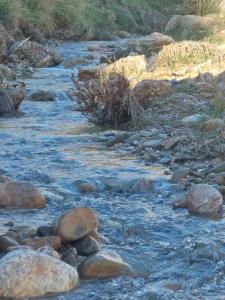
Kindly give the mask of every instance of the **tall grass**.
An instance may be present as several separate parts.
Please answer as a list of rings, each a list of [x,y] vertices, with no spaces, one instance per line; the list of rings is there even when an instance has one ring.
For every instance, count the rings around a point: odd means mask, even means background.
[[[219,5],[221,1],[219,0],[185,0],[185,8],[191,12],[192,13],[199,15],[206,15],[212,13],[217,13],[219,10]]]
[[[85,35],[89,36],[94,35],[101,37],[106,32],[112,32],[116,30],[126,30],[136,32],[147,33],[149,29],[146,25],[142,13],[154,8],[164,14],[170,14],[175,12],[175,7],[181,2],[178,0],[117,0],[30,0],[0,0],[0,21],[9,28],[12,32],[17,34],[25,27],[31,25],[40,30],[43,35],[47,37],[52,36],[58,28],[68,29],[74,32],[74,35],[78,37]]]

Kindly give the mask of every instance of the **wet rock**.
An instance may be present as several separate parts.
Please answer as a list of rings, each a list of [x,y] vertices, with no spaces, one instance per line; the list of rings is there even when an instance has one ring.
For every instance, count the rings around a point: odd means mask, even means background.
[[[56,236],[50,236],[46,237],[36,237],[28,239],[22,240],[21,243],[22,244],[26,246],[28,246],[36,250],[43,247],[47,246],[56,250],[62,247],[62,245],[60,237]]]
[[[54,220],[53,225],[54,231],[61,237],[62,241],[74,241],[78,240],[82,238],[92,231],[97,227],[97,219],[95,213],[92,209],[88,208],[75,208],[73,209],[68,211],[59,217]]]
[[[61,257],[62,261],[63,261],[69,265],[76,268],[78,264],[77,259],[77,252],[75,248],[71,247],[70,248],[64,249],[63,250],[61,254]]]
[[[105,182],[106,189],[114,192],[125,193],[123,192],[132,193],[148,193],[152,191],[154,187],[154,183],[151,179],[147,178],[126,179],[124,180],[125,179],[107,178],[109,179],[105,179],[104,184]]]
[[[5,236],[0,236],[0,252],[7,252],[7,249],[11,247],[16,247],[20,245],[17,241],[9,237]]]
[[[4,207],[11,208],[9,207],[26,208],[30,209],[32,208],[36,208],[40,209],[45,207],[45,200],[44,198],[38,189],[32,184],[27,182],[7,181],[8,182],[0,183],[0,207]]]
[[[56,94],[50,91],[39,91],[32,93],[27,99],[27,100],[32,101],[39,101],[43,102],[48,101],[54,101],[56,95],[54,95]]]
[[[15,233],[18,240],[22,240],[32,238],[36,235],[37,231],[37,228],[33,226],[19,225],[18,225],[10,228],[10,232]]]
[[[181,168],[175,171],[174,172],[171,179],[173,181],[171,182],[178,183],[179,183],[183,181],[183,179],[184,179],[189,175],[191,170],[189,169],[191,168],[187,168],[183,167],[185,168]]]
[[[160,149],[162,145],[162,139],[153,139],[151,140],[147,140],[143,142],[142,147],[145,148],[152,147],[150,148],[156,149]]]
[[[86,279],[93,278],[102,278],[115,277],[123,275],[131,275],[132,272],[130,266],[123,261],[123,260],[118,254],[108,250],[107,252],[106,250],[98,253],[94,255],[90,256],[82,263],[81,264],[78,269],[79,275],[83,278],[88,278]]]
[[[104,190],[104,185],[98,181],[97,180],[93,180],[89,179],[90,180],[84,180],[76,182],[76,184],[78,188],[81,193],[92,193],[99,192]]]
[[[60,54],[53,50],[49,48],[35,42],[30,41],[26,40],[28,41],[16,42],[10,49],[10,53],[12,54],[16,54],[21,60],[26,61],[33,66],[46,67],[54,66],[60,64],[63,60],[62,56]]]
[[[152,102],[154,97],[163,96],[167,96],[171,94],[171,86],[168,82],[161,80],[152,80],[148,79],[150,80],[144,80],[140,82],[134,87],[133,92],[135,96],[140,103],[142,105],[146,108],[150,106]]]
[[[53,235],[53,230],[52,226],[44,226],[46,225],[38,227],[37,231],[37,235],[41,237],[45,237],[48,236]]]
[[[17,85],[14,86],[16,87],[9,87],[5,89],[0,89],[0,115],[3,114],[12,114],[16,112],[21,104],[25,97],[24,86],[19,84]]]
[[[75,57],[70,59],[69,59],[64,62],[64,66],[67,68],[71,68],[75,66],[84,64],[88,62],[88,60],[84,57]]]
[[[187,202],[185,198],[179,198],[181,199],[177,198],[179,199],[174,200],[172,204],[172,206],[174,209],[181,208],[187,208]]]
[[[80,240],[77,241],[72,244],[76,249],[78,254],[78,255],[89,256],[96,253],[100,251],[100,246],[98,242],[92,237],[88,235],[86,236]]]
[[[124,143],[125,140],[128,136],[128,134],[124,133],[126,134],[120,134],[116,136],[109,139],[106,144],[106,147],[110,147],[108,148],[112,147],[117,144]]]
[[[43,246],[45,247],[39,248],[37,252],[45,254],[53,257],[59,260],[60,260],[60,256],[59,253],[52,248],[48,246]]]
[[[223,200],[222,196],[218,190],[217,190],[213,187],[206,184],[197,184],[192,187],[189,191],[186,197],[188,210],[191,213],[195,213],[205,215],[217,216],[222,210]]]
[[[0,261],[0,297],[7,298],[39,297],[41,296],[69,291],[77,286],[79,281],[76,269],[71,267],[63,262],[48,255],[30,250],[16,250],[4,256]]]
[[[96,66],[92,66],[84,67],[80,68],[79,72],[78,73],[78,77],[80,81],[86,81],[92,79],[98,79],[101,73],[104,69],[106,65],[104,64],[103,64]]]

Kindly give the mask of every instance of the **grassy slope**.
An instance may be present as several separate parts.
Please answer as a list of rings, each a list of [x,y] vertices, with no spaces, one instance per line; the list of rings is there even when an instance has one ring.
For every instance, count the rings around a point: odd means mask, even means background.
[[[0,21],[2,22],[15,33],[19,33],[27,26],[33,25],[40,30],[43,35],[47,37],[51,37],[57,28],[67,28],[74,31],[75,35],[79,38],[85,35],[89,36],[93,35],[101,37],[102,33],[115,31],[120,29],[143,33],[145,33],[144,20],[141,18],[140,11],[147,10],[152,8],[160,11],[164,14],[174,13],[168,9],[173,10],[173,5],[181,2],[177,0],[95,0],[6,0],[0,0]]]

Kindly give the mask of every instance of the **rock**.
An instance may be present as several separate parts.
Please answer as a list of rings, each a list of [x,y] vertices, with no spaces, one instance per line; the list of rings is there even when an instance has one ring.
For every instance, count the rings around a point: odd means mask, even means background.
[[[27,246],[28,246],[36,250],[40,248],[48,246],[49,247],[55,250],[56,250],[62,247],[62,245],[60,237],[56,236],[50,236],[46,237],[36,237],[28,239],[25,239],[21,241],[21,244]]]
[[[171,86],[168,82],[161,80],[145,80],[141,81],[136,85],[132,91],[134,95],[141,105],[142,105],[146,108],[150,106],[152,102],[154,97],[165,96],[166,96],[170,95],[172,91]]]
[[[77,252],[75,248],[71,247],[71,248],[64,249],[61,255],[61,257],[62,261],[63,261],[69,265],[73,267],[77,268],[78,263],[77,260]]]
[[[59,260],[60,260],[60,256],[59,253],[52,248],[48,246],[43,246],[45,247],[39,248],[37,252],[39,252],[53,257]]]
[[[96,253],[100,251],[100,246],[98,242],[92,237],[88,235],[83,238],[73,243],[72,245],[76,248],[78,255],[89,256]]]
[[[0,252],[7,252],[7,249],[11,247],[16,247],[20,245],[17,241],[9,237],[5,236],[0,236]]]
[[[204,120],[205,116],[201,114],[193,114],[195,115],[188,116],[182,119],[181,122],[186,125],[193,125],[198,124]]]
[[[132,274],[130,266],[123,261],[123,260],[118,254],[108,250],[109,251],[102,251],[96,254],[90,256],[82,263],[81,264],[78,269],[79,275],[83,278],[89,279],[94,278],[99,278],[99,279],[103,278],[114,277],[123,275],[127,275],[128,276]]]
[[[103,64],[96,66],[92,66],[84,67],[80,68],[78,72],[78,77],[80,81],[87,81],[91,79],[98,79],[101,73],[104,69],[106,65],[104,64]]]
[[[38,189],[32,184],[27,182],[11,181],[6,181],[8,182],[0,183],[0,207],[4,207],[11,208],[9,207],[25,208],[29,209],[34,208],[39,208],[37,209],[44,208],[45,206],[45,200],[44,198]]]
[[[78,181],[76,184],[78,188],[81,193],[94,193],[99,192],[104,190],[104,185],[99,182],[96,180],[88,179],[90,180],[86,180]]]
[[[59,65],[63,60],[63,59],[61,55],[55,51],[38,43],[26,40],[27,41],[17,42],[10,48],[10,53],[18,55],[18,56],[21,60],[26,61],[30,64],[35,67],[43,67],[41,66],[48,67]]]
[[[46,225],[38,227],[37,232],[38,236],[43,237],[44,237],[48,236],[53,235],[53,230],[52,226],[44,226]]]
[[[214,17],[212,16],[206,16],[186,15],[174,15],[168,22],[165,28],[165,33],[177,35],[175,36],[180,40],[189,39],[196,34],[196,31],[199,31],[208,29],[208,28],[213,26],[216,22]],[[176,33],[178,34],[173,34]]]
[[[219,185],[221,185],[225,186],[225,172],[222,172],[220,173],[213,178],[212,179],[211,181]]]
[[[222,210],[223,200],[222,196],[218,190],[217,190],[213,187],[206,184],[197,184],[192,187],[189,191],[186,197],[188,210],[191,213],[195,213],[205,215],[217,216]]]
[[[168,45],[174,42],[173,38],[167,35],[162,34],[162,33],[155,32],[150,35],[143,37],[142,37],[138,39],[132,40],[128,42],[128,46],[129,46],[133,47],[134,51],[136,51],[142,54],[149,55],[153,52],[158,52],[164,47],[162,46]]]
[[[92,209],[88,208],[75,208],[73,209],[68,211],[59,217],[55,219],[53,223],[53,227],[55,231],[61,237],[62,241],[74,241],[78,240],[82,238],[92,231],[97,227],[97,221],[95,213]]]
[[[146,178],[142,177],[144,178],[127,179],[107,178],[104,182],[107,190],[120,193],[147,193],[152,192],[153,188],[153,184],[154,182],[150,178]]]
[[[170,138],[165,140],[165,141],[162,142],[162,145],[167,151],[172,149],[173,148],[178,144],[181,139],[181,137],[173,137],[175,138]]]
[[[129,32],[121,30],[119,32],[118,30],[115,34],[119,37],[124,39],[128,38],[132,38],[130,37],[132,36]]]
[[[88,63],[88,60],[84,57],[76,57],[69,59],[64,62],[63,65],[67,68],[71,68],[75,66],[80,65],[87,63]]]
[[[59,293],[68,291],[77,287],[79,281],[76,269],[55,258],[48,255],[30,250],[16,250],[4,256],[0,261],[0,297],[7,298],[15,298],[40,297],[46,295]]]
[[[19,240],[29,239],[34,237],[37,233],[37,228],[33,226],[19,225],[17,226],[15,226],[11,227],[9,232],[15,234],[16,238]]]
[[[191,168],[185,168],[185,167],[174,171],[174,172],[171,179],[172,181],[172,182],[176,183],[180,183],[181,182],[189,175],[191,170],[189,169]]]
[[[172,206],[174,209],[181,208],[187,208],[187,203],[186,199],[175,199],[177,200],[173,201]]]
[[[49,101],[54,101],[56,95],[55,94],[55,93],[48,91],[38,91],[33,93],[28,97],[27,101],[28,100],[33,101],[42,101],[40,102]]]
[[[25,98],[24,87],[18,84],[14,87],[10,87],[5,89],[0,89],[0,115],[3,114],[11,114],[15,113],[18,109],[20,105],[24,99]]]

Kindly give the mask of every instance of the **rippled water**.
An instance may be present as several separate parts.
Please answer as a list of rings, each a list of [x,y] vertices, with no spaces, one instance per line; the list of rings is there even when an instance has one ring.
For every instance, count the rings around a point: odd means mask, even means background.
[[[18,180],[28,180],[41,188],[46,196],[48,204],[44,210],[38,211],[14,211],[0,210],[0,222],[12,220],[17,224],[42,225],[50,222],[57,215],[69,208],[76,206],[90,206],[95,210],[100,220],[101,232],[105,237],[103,247],[117,251],[136,269],[137,277],[133,279],[121,278],[99,281],[92,281],[82,282],[79,288],[70,293],[52,297],[56,299],[93,300],[130,299],[225,299],[225,224],[224,219],[216,221],[191,216],[184,210],[172,210],[171,205],[172,199],[177,193],[174,187],[167,182],[162,167],[147,167],[130,154],[129,150],[123,147],[105,148],[104,143],[96,142],[106,134],[101,130],[88,124],[82,115],[72,110],[73,104],[65,93],[71,86],[70,78],[72,73],[76,73],[78,69],[68,69],[61,66],[56,68],[36,70],[33,79],[26,80],[28,91],[43,89],[55,91],[57,95],[56,101],[47,103],[27,102],[22,103],[21,110],[24,114],[18,117],[0,119],[0,136],[1,142],[0,151],[1,159],[0,172]],[[154,192],[147,194],[120,194],[103,192],[96,195],[80,195],[77,190],[75,182],[80,179],[92,178],[100,181],[107,177],[124,178],[134,178],[149,177],[155,179],[157,183]],[[92,42],[66,43],[59,46],[59,50],[68,58],[76,56],[84,56],[89,54],[87,48]],[[106,136],[114,133],[109,131]]]

